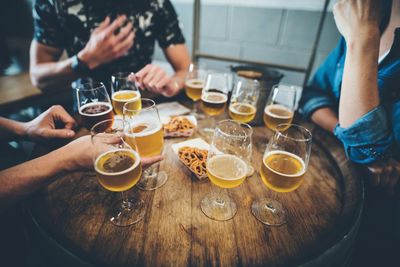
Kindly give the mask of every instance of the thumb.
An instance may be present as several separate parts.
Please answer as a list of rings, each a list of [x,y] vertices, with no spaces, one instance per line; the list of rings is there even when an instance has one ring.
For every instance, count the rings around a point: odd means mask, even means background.
[[[72,138],[74,135],[75,137],[75,132],[73,130],[67,129],[47,129],[43,131],[43,137],[48,138]]]
[[[147,169],[149,167],[153,164],[158,162],[164,159],[165,158],[161,155],[157,156],[151,157],[146,157],[141,159],[141,162],[143,169]]]

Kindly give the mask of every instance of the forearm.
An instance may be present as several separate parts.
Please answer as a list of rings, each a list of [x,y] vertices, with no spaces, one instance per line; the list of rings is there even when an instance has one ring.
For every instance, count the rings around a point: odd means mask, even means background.
[[[347,41],[347,53],[345,61],[344,70],[339,106],[339,120],[341,127],[346,128],[353,124],[353,123],[371,110],[379,105],[379,98],[377,81],[378,65],[379,43],[379,34],[374,32],[370,32],[362,37],[356,39]]]
[[[25,124],[23,123],[0,117],[0,140],[5,141],[9,141],[14,139],[18,139],[26,136],[26,131]]]
[[[46,155],[18,165],[0,172],[0,212],[12,204],[44,186],[50,183],[56,178],[56,174],[67,170],[68,164],[65,160],[65,154],[62,147],[61,148]]]
[[[68,58],[57,62],[52,62],[38,63],[31,67],[30,71],[32,82],[35,86],[44,90],[51,90],[56,88],[68,86],[70,83],[78,77],[73,71],[71,67],[72,62],[72,58]]]
[[[338,118],[336,113],[330,108],[321,108],[312,113],[312,114],[311,118],[313,122],[317,124],[328,132],[333,133],[336,126],[338,122]]]

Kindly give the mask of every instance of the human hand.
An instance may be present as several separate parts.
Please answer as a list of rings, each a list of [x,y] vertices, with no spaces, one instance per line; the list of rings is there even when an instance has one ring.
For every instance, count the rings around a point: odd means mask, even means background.
[[[122,56],[127,53],[132,46],[134,42],[135,33],[133,29],[133,25],[130,21],[124,26],[126,19],[126,15],[120,16],[111,23],[109,16],[92,32],[89,40],[85,47],[78,54],[79,59],[83,61],[91,69],[95,68],[100,65],[107,63]]]
[[[367,38],[375,37],[379,38],[379,28],[380,6],[380,1],[372,0],[341,0],[336,2],[333,8],[333,12],[336,25],[340,33],[341,33],[348,43],[364,37]]]
[[[94,165],[94,161],[95,149],[91,139],[91,135],[86,135],[75,140],[69,143],[60,149],[62,150],[61,154],[65,156],[65,167],[68,171],[72,171],[82,169],[93,169]],[[142,169],[146,169],[153,164],[158,162],[164,159],[162,155],[157,155],[159,156],[141,158]],[[121,138],[118,137],[114,139],[108,139],[108,145],[118,144],[122,142]]]
[[[76,125],[75,120],[67,113],[63,107],[59,105],[55,105],[50,108],[33,120],[29,122],[23,123],[24,134],[27,138],[38,141],[50,138],[72,138],[76,133],[72,130]],[[63,124],[63,128],[59,129],[55,126],[59,122]]]
[[[394,195],[396,186],[398,184],[400,176],[400,163],[393,159],[386,163],[374,163],[367,166],[368,171],[370,176],[371,182],[374,186],[378,186],[382,187],[386,189],[389,195]]]
[[[164,96],[169,97],[176,95],[180,91],[181,87],[176,79],[167,75],[165,71],[159,67],[151,64],[148,64],[138,72],[135,75],[135,82],[137,82],[142,90],[148,89],[150,91],[154,93],[161,94]]]

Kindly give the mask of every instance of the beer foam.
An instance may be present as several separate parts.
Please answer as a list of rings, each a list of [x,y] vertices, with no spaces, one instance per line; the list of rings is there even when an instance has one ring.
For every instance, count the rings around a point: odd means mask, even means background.
[[[112,100],[119,102],[125,102],[132,101],[140,99],[141,96],[139,92],[138,91],[126,90],[116,91],[112,96]],[[116,96],[119,95],[123,94],[127,94],[128,93],[133,93],[137,94],[133,97],[126,99],[117,99]]]
[[[243,178],[247,175],[248,171],[248,169],[247,165],[243,160],[236,156],[227,154],[220,154],[210,158],[207,163],[207,169],[211,174],[219,179],[223,180],[230,181],[238,180]],[[236,177],[223,177],[214,173],[209,167],[213,165],[220,166],[221,166],[221,160],[229,160],[233,161],[232,166],[236,167],[236,171],[240,171],[240,173],[236,174]],[[224,170],[226,170],[225,166],[224,165]]]
[[[265,164],[265,159],[269,156],[275,154],[283,154],[287,155],[296,159],[301,163],[302,167],[302,171],[294,174],[285,174],[277,171],[271,168],[267,165],[265,165],[269,170],[279,175],[289,177],[296,177],[300,176],[304,174],[306,170],[304,161],[303,160],[303,159],[296,155],[292,153],[286,151],[278,150],[274,150],[276,151],[271,151],[264,155],[262,164]]]
[[[109,102],[93,102],[86,104],[82,106],[81,107],[79,110],[79,114],[81,114],[83,116],[98,116],[106,114],[110,112],[110,109],[111,111],[113,107],[112,106]],[[91,106],[95,106],[96,105],[103,105],[108,107],[109,109],[105,111],[95,114],[91,114],[83,113],[82,111],[86,108]]]
[[[204,102],[212,104],[222,104],[226,102],[227,102],[227,95],[222,93],[214,92],[207,92],[206,94],[204,91],[201,97],[201,100]],[[212,98],[213,96],[217,96],[221,98],[220,100],[213,100],[209,99],[210,97]]]
[[[191,79],[186,81],[185,86],[190,87],[194,89],[202,89],[204,86],[204,81],[199,79]]]
[[[289,119],[293,117],[293,112],[291,111],[286,107],[282,105],[276,104],[272,104],[274,105],[269,105],[265,107],[264,112],[265,113],[271,117],[281,119]],[[278,115],[272,112],[271,111],[272,108],[275,108],[287,111],[288,113],[289,111],[291,115],[286,116]]]
[[[95,171],[103,175],[110,176],[115,176],[127,173],[127,172],[131,171],[137,167],[140,162],[140,158],[139,154],[135,151],[130,149],[116,149],[114,150],[108,151],[103,153],[96,158],[94,166],[95,167]],[[132,153],[135,159],[135,163],[129,168],[123,171],[119,172],[107,172],[103,171],[98,168],[98,161],[106,155],[111,153],[120,152],[122,151]]]
[[[250,115],[256,112],[256,108],[252,105],[247,103],[243,103],[237,102],[238,103],[234,103],[229,106],[229,110],[233,113],[240,115]],[[247,107],[252,111],[248,112],[240,112],[237,108],[241,106],[245,106]]]
[[[162,126],[162,124],[153,122],[142,121],[140,122],[131,123],[131,129],[135,128],[142,125],[146,126],[146,128],[144,131],[137,133],[130,133],[132,132],[126,133],[127,136],[134,137],[142,137],[151,135],[161,130]]]

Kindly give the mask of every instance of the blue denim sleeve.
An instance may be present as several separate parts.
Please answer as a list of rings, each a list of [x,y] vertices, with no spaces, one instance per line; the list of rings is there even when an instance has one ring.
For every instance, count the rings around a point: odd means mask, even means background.
[[[335,127],[334,132],[335,136],[343,143],[346,154],[351,161],[362,164],[366,164],[381,160],[387,159],[390,155],[390,150],[392,142],[392,136],[388,124],[386,112],[382,106],[378,106],[378,107],[370,111],[360,118],[348,128],[342,128],[339,124]]]
[[[302,115],[306,118],[309,119],[313,112],[318,109],[324,107],[330,107],[336,110],[336,101],[332,91],[333,91],[334,82],[337,68],[339,63],[345,52],[345,42],[343,38],[341,38],[337,46],[329,55],[322,65],[318,69],[313,77],[308,84],[303,90],[299,105],[300,109],[299,110]]]

